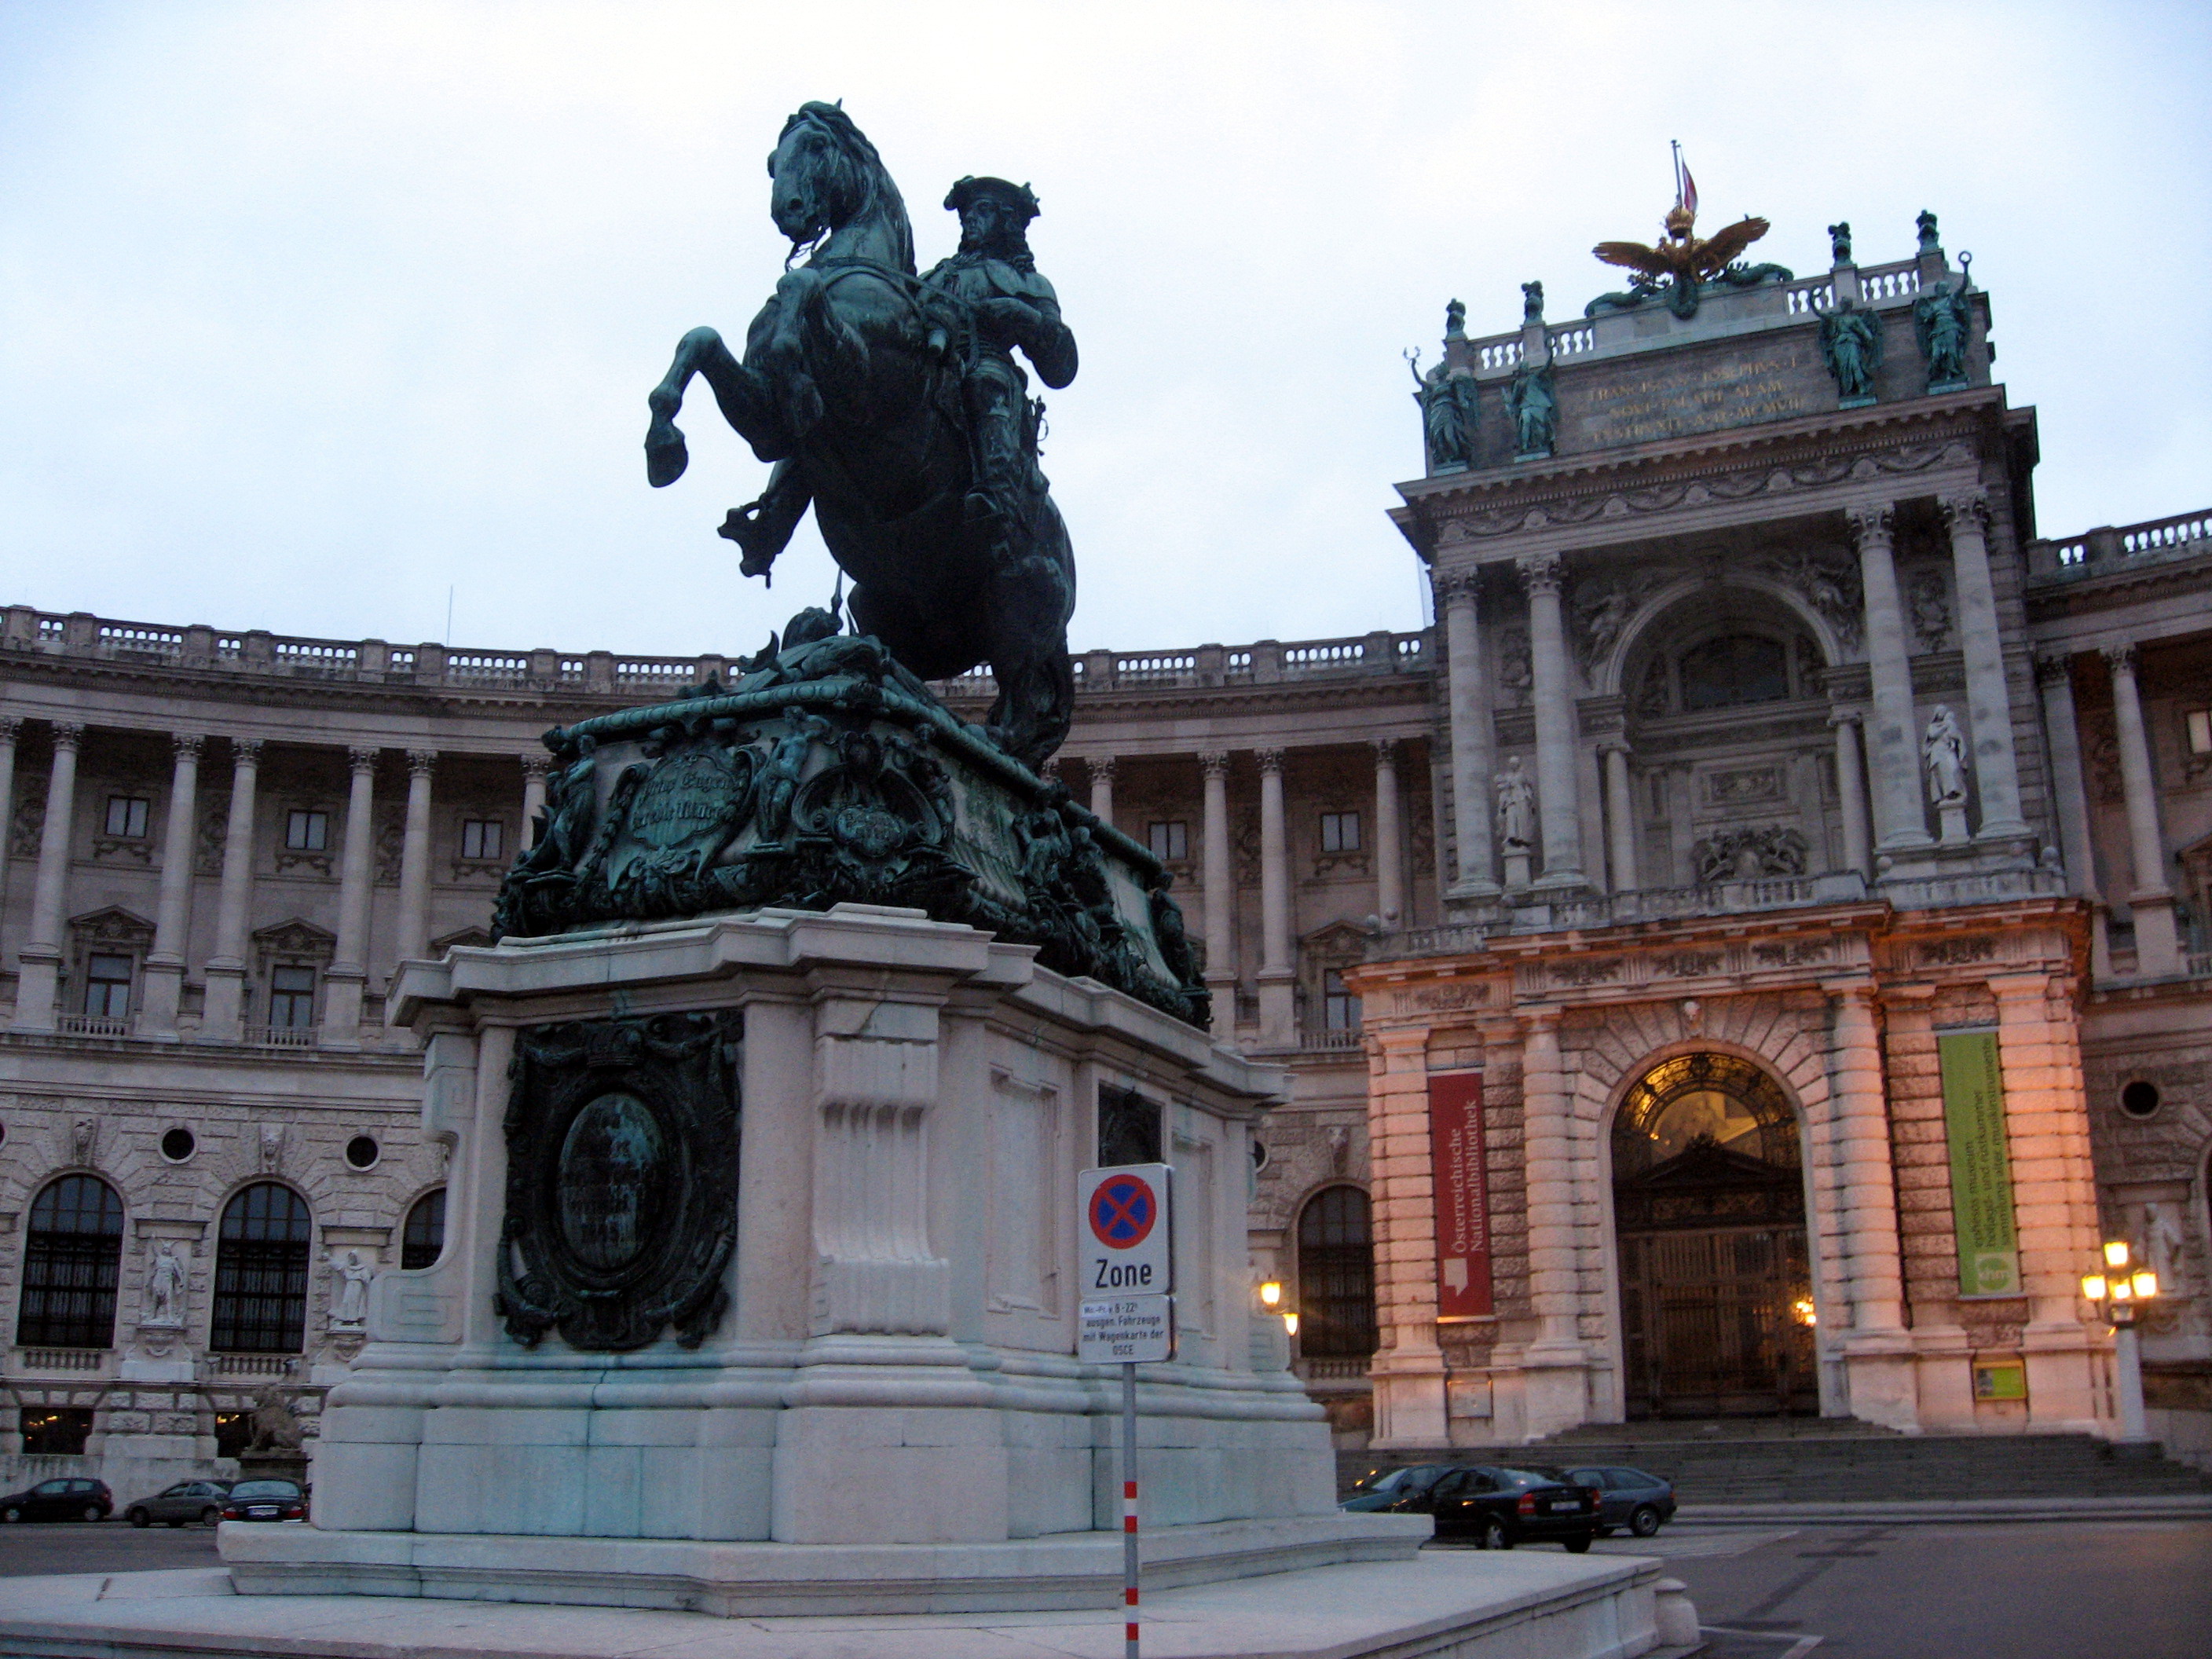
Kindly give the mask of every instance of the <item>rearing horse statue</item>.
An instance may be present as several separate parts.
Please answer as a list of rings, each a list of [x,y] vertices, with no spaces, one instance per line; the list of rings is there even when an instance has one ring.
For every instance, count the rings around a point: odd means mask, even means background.
[[[696,328],[680,341],[667,375],[648,397],[647,477],[658,488],[681,477],[689,456],[674,420],[693,374],[705,377],[727,422],[775,471],[761,499],[730,513],[720,532],[742,547],[741,573],[765,575],[811,502],[828,549],[854,584],[849,602],[855,627],[878,638],[896,660],[922,679],[948,678],[988,661],[999,684],[989,733],[1005,751],[1035,769],[1057,749],[1071,723],[1073,683],[1065,632],[1074,606],[1074,562],[1065,526],[1036,461],[1036,406],[1021,403],[1021,450],[1011,486],[983,475],[1006,471],[977,415],[976,370],[994,356],[1001,380],[1011,366],[1007,342],[1019,343],[1048,386],[1065,386],[1075,372],[1073,343],[1051,309],[1049,339],[1021,323],[1019,303],[918,276],[906,205],[872,146],[841,108],[812,101],[788,118],[769,161],[774,222],[806,261],[787,272],[749,329],[741,362],[713,328]]]

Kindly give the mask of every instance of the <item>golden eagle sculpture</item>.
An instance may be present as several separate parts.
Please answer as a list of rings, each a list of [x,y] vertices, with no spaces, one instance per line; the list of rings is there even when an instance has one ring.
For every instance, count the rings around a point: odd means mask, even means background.
[[[1737,266],[1744,250],[1767,234],[1771,224],[1763,218],[1749,216],[1707,239],[1694,236],[1695,210],[1679,202],[1664,220],[1665,236],[1656,246],[1626,241],[1601,242],[1591,251],[1599,260],[1637,272],[1637,280],[1627,293],[1602,295],[1585,309],[1588,316],[1602,308],[1630,308],[1664,296],[1678,317],[1694,316],[1703,286],[1716,280],[1742,287],[1769,280],[1790,281],[1792,274],[1778,265]]]

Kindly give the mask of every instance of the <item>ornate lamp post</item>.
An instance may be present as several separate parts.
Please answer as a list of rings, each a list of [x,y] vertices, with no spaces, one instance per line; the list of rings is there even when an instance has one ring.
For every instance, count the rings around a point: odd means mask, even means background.
[[[2148,1267],[2130,1268],[2131,1249],[2126,1241],[2116,1240],[2103,1243],[2103,1267],[2081,1277],[2081,1294],[2114,1329],[2121,1431],[2117,1447],[2145,1447],[2153,1443],[2147,1431],[2136,1322],[2138,1307],[2154,1300],[2160,1292],[2156,1273]]]
[[[1280,1314],[1287,1337],[1296,1337],[1299,1328],[1299,1315],[1293,1310],[1284,1307],[1284,1288],[1280,1282],[1270,1279],[1259,1285],[1259,1297],[1263,1308],[1270,1314]]]

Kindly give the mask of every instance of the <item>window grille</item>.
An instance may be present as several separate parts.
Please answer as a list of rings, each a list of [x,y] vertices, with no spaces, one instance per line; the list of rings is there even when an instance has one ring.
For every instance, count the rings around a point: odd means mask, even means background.
[[[442,1252],[445,1234],[447,1193],[441,1187],[425,1194],[410,1208],[404,1227],[400,1267],[404,1269],[422,1268],[434,1265]]]
[[[311,1218],[307,1202],[288,1188],[275,1182],[259,1182],[244,1188],[227,1204],[221,1220],[217,1250],[211,1346],[216,1351],[235,1352],[300,1352],[303,1347],[309,1270]]]
[[[33,1202],[26,1246],[16,1337],[18,1346],[103,1349],[112,1346],[125,1210],[115,1190],[95,1176],[71,1174],[49,1184]]]
[[[1346,1185],[1326,1188],[1306,1204],[1298,1224],[1300,1353],[1306,1357],[1369,1355],[1376,1346],[1373,1255],[1369,1196],[1358,1188]]]

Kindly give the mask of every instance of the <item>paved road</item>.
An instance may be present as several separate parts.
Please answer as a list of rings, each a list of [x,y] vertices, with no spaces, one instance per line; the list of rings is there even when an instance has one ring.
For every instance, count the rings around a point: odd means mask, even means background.
[[[219,1565],[214,1529],[195,1524],[175,1529],[159,1525],[141,1530],[118,1520],[91,1524],[79,1522],[23,1524],[0,1530],[0,1576],[13,1577],[211,1566]]]
[[[2212,1639],[2212,1521],[2097,1522],[2079,1521],[1972,1526],[1814,1526],[1770,1530],[1671,1526],[1656,1540],[1672,1574],[1687,1583],[1716,1659],[2079,1659],[2102,1653],[2133,1659],[2206,1659]],[[1615,1537],[1594,1547],[1610,1553],[1650,1553],[1650,1546]]]

